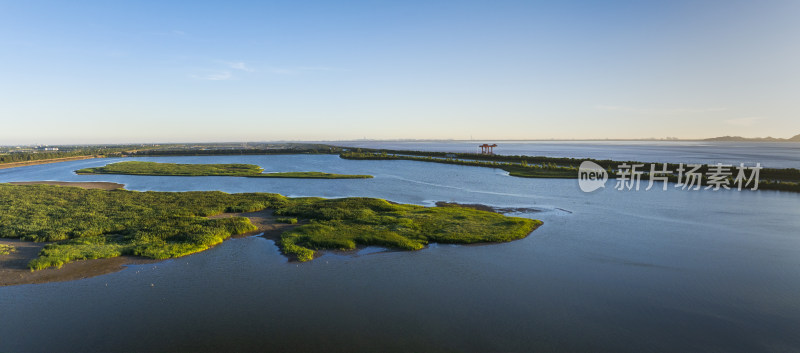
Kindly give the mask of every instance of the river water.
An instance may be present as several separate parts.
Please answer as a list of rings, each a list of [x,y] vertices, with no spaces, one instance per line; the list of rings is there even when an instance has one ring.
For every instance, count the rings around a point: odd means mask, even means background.
[[[800,194],[770,191],[621,191],[608,188],[583,194],[574,180],[514,178],[500,170],[409,161],[352,161],[328,155],[284,155],[274,156],[150,157],[136,160],[187,163],[254,163],[270,171],[315,171],[375,175],[368,180],[313,180],[217,177],[166,177],[107,175],[74,175],[73,170],[118,161],[114,159],[96,159],[0,170],[0,182],[33,180],[104,181],[124,183],[128,189],[146,191],[222,190],[228,192],[274,192],[292,196],[366,196],[424,205],[445,201],[531,208],[531,212],[516,215],[544,220],[544,225],[523,240],[493,245],[433,245],[418,252],[389,252],[372,247],[349,253],[330,253],[307,263],[288,262],[272,241],[259,237],[229,240],[205,252],[155,264],[131,266],[120,272],[77,281],[0,288],[0,352],[91,351],[113,352],[160,351],[431,352],[625,351],[632,352],[715,351],[800,351]],[[629,159],[651,161],[644,153]]]

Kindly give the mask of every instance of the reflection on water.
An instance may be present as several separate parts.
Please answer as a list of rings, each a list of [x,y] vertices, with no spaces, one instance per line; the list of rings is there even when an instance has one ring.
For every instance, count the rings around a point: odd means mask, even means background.
[[[800,256],[800,202],[797,194],[773,192],[689,192],[681,190],[626,192],[605,189],[589,194],[581,193],[575,180],[513,178],[489,169],[406,161],[350,161],[331,156],[220,156],[145,158],[141,160],[190,163],[255,163],[271,171],[317,171],[375,175],[373,180],[307,180],[213,177],[77,176],[71,170],[106,164],[114,159],[91,160],[0,170],[0,182],[29,180],[114,181],[134,190],[222,190],[228,192],[274,192],[295,196],[369,196],[422,205],[442,201],[536,209],[520,216],[542,219],[545,224],[526,239],[504,244],[468,246],[434,245],[415,253],[369,248],[349,253],[331,253],[308,263],[288,263],[270,240],[258,237],[234,239],[203,253],[155,264],[132,266],[121,272],[79,281],[0,288],[0,351],[275,351],[679,351],[759,351],[800,350]]]

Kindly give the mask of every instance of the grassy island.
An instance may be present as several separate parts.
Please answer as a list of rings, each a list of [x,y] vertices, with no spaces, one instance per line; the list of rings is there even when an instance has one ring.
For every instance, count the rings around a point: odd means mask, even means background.
[[[256,175],[262,173],[263,169],[257,165],[247,164],[187,164],[165,163],[134,161],[128,161],[109,164],[102,167],[80,169],[75,171],[78,174],[115,174],[138,175],[173,176],[247,176]]]
[[[278,194],[260,193],[229,194],[217,191],[197,192],[142,192],[123,190],[106,190],[44,185],[20,185],[0,184],[0,238],[16,238],[29,241],[50,242],[29,265],[32,270],[59,267],[71,261],[133,255],[156,259],[173,258],[205,250],[231,236],[255,231],[256,227],[246,217],[208,218],[223,213],[251,212],[266,209],[296,225],[280,234],[276,242],[284,254],[302,261],[313,260],[316,250],[331,249],[352,249],[360,245],[376,245],[405,250],[419,250],[430,242],[455,243],[505,242],[525,237],[540,225],[540,221],[460,207],[428,207],[394,204],[382,199],[362,198],[329,199],[315,198],[288,198]]]
[[[76,170],[76,174],[113,174],[136,175],[165,176],[225,176],[248,177],[281,178],[339,179],[359,179],[372,178],[372,175],[359,175],[337,174],[318,172],[289,172],[263,173],[263,168],[252,164],[184,164],[131,161],[108,164],[102,167],[88,168]]]

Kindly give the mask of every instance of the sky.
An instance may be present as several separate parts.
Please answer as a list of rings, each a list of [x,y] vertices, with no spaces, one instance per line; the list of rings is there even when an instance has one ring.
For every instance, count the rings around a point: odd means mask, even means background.
[[[382,139],[561,139],[702,138],[727,135],[790,137],[800,132],[800,1],[673,0],[599,1],[413,1],[74,1],[0,0],[0,145],[25,144]]]

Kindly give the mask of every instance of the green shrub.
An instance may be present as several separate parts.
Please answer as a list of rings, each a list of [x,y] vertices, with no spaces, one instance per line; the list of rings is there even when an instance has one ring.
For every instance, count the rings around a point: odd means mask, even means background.
[[[16,248],[15,247],[10,245],[0,244],[0,255],[8,255],[16,251]]]
[[[295,224],[298,222],[297,218],[287,217],[278,217],[280,218],[276,218],[276,222],[280,223],[291,224]]]

